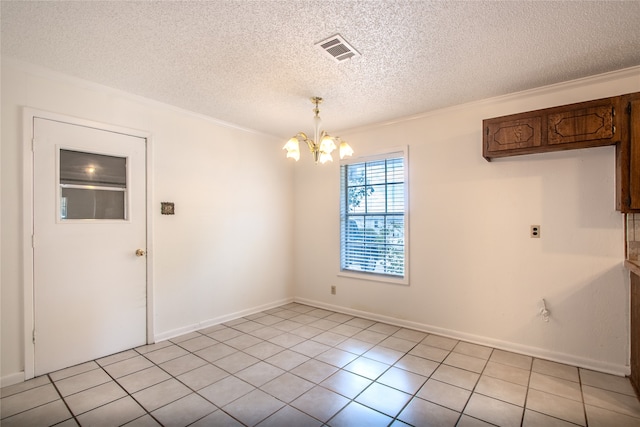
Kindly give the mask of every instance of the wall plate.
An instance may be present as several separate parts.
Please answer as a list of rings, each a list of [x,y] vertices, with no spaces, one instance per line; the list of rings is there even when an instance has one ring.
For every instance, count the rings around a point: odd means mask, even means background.
[[[175,207],[173,202],[161,202],[161,214],[164,215],[174,215],[175,213]]]
[[[530,237],[533,238],[540,238],[541,230],[541,229],[540,225],[531,225],[530,230]]]

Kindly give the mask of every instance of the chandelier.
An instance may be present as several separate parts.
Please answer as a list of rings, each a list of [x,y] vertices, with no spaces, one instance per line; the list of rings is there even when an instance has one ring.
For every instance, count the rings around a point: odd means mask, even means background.
[[[346,142],[341,140],[340,137],[332,137],[325,130],[320,130],[321,122],[319,115],[319,104],[324,100],[320,97],[312,97],[311,102],[316,105],[313,111],[315,113],[314,120],[314,136],[311,140],[304,132],[299,132],[286,143],[283,149],[287,150],[286,158],[292,158],[298,161],[300,157],[300,152],[299,143],[302,142],[306,143],[312,154],[316,164],[319,162],[323,164],[328,161],[333,161],[332,152],[339,146],[340,159],[353,154],[353,149]]]

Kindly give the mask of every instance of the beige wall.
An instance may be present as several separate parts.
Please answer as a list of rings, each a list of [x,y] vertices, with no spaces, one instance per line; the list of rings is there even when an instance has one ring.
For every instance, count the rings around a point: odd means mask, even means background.
[[[342,133],[359,155],[405,144],[409,146],[410,286],[403,286],[339,277],[339,163],[318,169],[307,162],[296,169],[295,204],[295,279],[297,300],[365,315],[455,337],[574,364],[617,373],[628,373],[628,272],[623,268],[624,250],[623,215],[615,210],[615,148],[607,147],[498,159],[490,163],[482,158],[482,119],[503,115],[640,91],[640,67],[615,73],[442,110],[391,123]],[[545,298],[552,317],[547,324],[538,314],[540,298]],[[530,239],[528,229],[534,224],[541,224],[541,239]],[[337,285],[337,295],[330,295],[330,285]]]
[[[152,186],[151,193],[153,210],[153,275],[155,335],[160,339],[289,299],[293,296],[292,268],[290,262],[292,251],[292,166],[282,157],[281,140],[225,125],[213,120],[96,85],[55,74],[3,58],[2,69],[1,221],[2,245],[1,376],[4,384],[21,380],[24,368],[23,251],[22,171],[23,149],[21,108],[25,106],[109,124],[147,131],[152,135]],[[161,201],[175,201],[176,216],[160,216]]]

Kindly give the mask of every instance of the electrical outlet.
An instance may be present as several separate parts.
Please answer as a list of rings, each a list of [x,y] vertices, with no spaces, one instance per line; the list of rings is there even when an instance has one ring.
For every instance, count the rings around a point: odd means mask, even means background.
[[[530,237],[533,238],[540,238],[541,230],[541,229],[540,225],[531,225],[530,230]]]
[[[336,295],[336,286],[334,285],[332,286],[331,287],[331,293],[332,295]]]

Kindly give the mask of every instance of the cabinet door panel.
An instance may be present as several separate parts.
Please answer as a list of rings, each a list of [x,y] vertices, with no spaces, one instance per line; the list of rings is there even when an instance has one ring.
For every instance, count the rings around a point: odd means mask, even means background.
[[[613,106],[609,104],[604,106],[572,110],[548,115],[548,145],[559,144],[587,141],[610,139],[614,137],[613,114]]]
[[[517,149],[536,147],[541,146],[541,116],[507,121],[499,121],[487,123],[487,147],[489,152]]]

